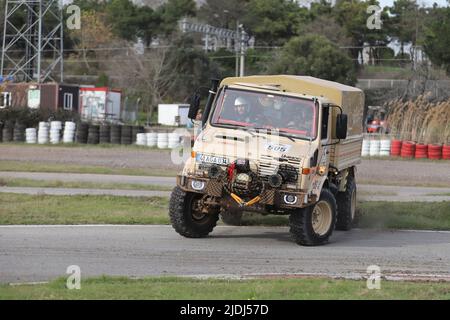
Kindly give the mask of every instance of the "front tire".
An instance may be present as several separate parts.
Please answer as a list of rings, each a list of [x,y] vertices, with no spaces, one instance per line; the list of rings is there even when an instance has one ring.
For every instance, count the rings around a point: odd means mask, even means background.
[[[290,232],[295,242],[298,244],[306,246],[314,246],[326,244],[334,229],[336,221],[336,201],[332,193],[327,189],[323,189],[318,202],[308,207],[299,209],[292,213],[289,218],[290,222]]]
[[[346,188],[346,192],[338,192],[336,197],[337,207],[337,218],[336,229],[338,230],[347,231],[351,229],[355,219],[356,207],[356,185],[355,178],[349,175],[347,178]]]
[[[204,195],[185,191],[184,191],[178,186],[173,189],[170,200],[169,209],[169,214],[172,225],[176,232],[185,237],[192,238],[197,238],[206,237],[215,227],[219,218],[218,213],[214,212],[203,213],[199,207],[199,202]]]

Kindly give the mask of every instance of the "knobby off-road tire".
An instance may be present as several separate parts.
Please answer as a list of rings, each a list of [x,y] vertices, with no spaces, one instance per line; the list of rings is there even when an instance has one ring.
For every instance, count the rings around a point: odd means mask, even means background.
[[[298,244],[308,246],[314,246],[326,244],[334,229],[336,221],[336,201],[333,194],[327,189],[323,189],[321,193],[319,201],[315,204],[308,207],[296,210],[290,214],[289,220],[290,222],[290,232],[294,240]],[[318,216],[323,215],[324,215],[318,223]]]
[[[219,218],[219,213],[211,213],[200,215],[193,210],[193,203],[203,196],[200,194],[184,191],[178,186],[173,189],[170,200],[169,209],[169,214],[172,226],[180,235],[190,238],[197,238],[206,237],[215,227]]]
[[[346,231],[350,230],[355,220],[356,208],[356,184],[354,176],[348,176],[347,179],[346,188],[346,192],[338,192],[336,197],[337,209],[337,216],[336,229]]]
[[[242,218],[243,212],[241,211],[223,211],[220,213],[221,219],[225,224],[233,226],[238,226],[242,225]]]

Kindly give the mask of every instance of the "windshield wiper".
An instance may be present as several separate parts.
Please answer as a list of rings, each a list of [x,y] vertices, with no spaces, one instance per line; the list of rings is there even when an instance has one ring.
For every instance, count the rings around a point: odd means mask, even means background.
[[[267,130],[268,135],[269,134],[272,134],[272,131],[276,131],[279,136],[281,136],[285,137],[289,139],[293,142],[295,142],[295,139],[291,136],[288,134],[282,132],[276,129],[269,128],[263,127],[251,127],[251,129],[258,130]]]
[[[224,124],[220,123],[216,123],[216,125],[222,126],[228,128],[236,130],[241,130],[247,132],[253,136],[255,134],[248,129],[247,129],[248,127],[238,125]]]

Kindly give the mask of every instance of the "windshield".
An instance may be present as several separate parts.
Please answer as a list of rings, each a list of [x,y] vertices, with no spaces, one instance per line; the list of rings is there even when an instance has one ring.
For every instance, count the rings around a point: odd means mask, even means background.
[[[211,124],[238,127],[264,129],[269,129],[295,137],[303,139],[315,139],[316,135],[316,125],[317,109],[313,100],[266,93],[233,89],[224,89],[216,101],[216,106],[212,117]]]

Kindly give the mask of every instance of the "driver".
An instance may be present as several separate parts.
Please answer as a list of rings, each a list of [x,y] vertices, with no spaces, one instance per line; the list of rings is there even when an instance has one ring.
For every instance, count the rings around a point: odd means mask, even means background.
[[[250,122],[249,111],[249,104],[245,98],[241,97],[237,97],[234,102],[234,107],[233,105],[234,111],[234,120],[241,122]]]

